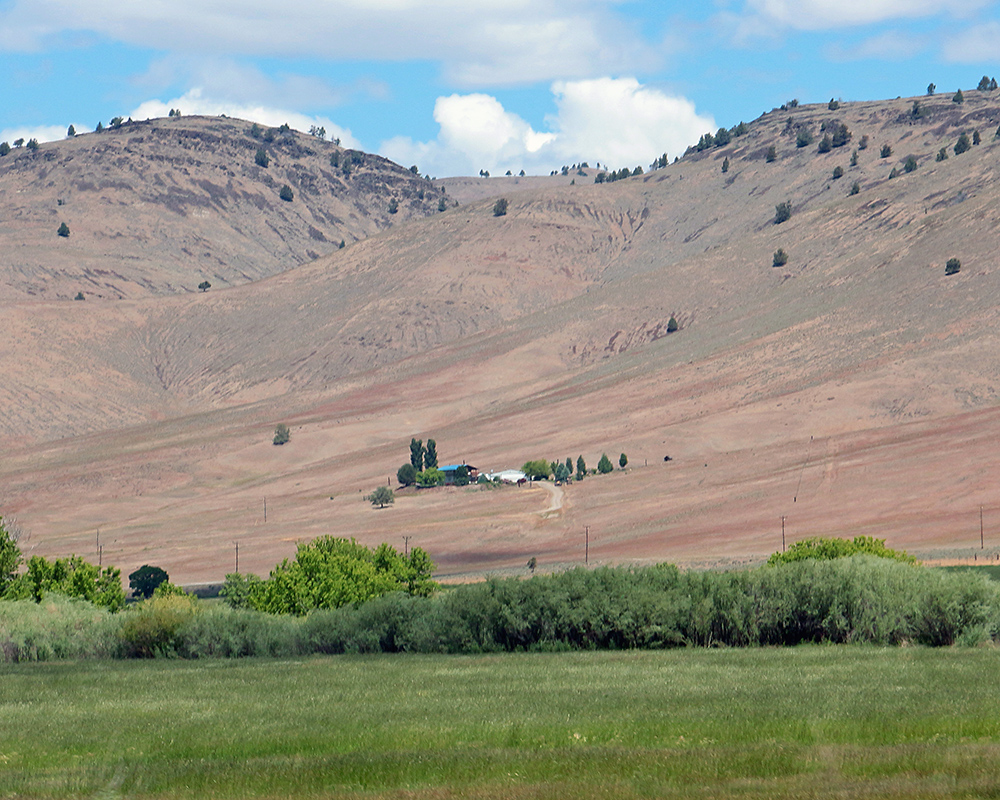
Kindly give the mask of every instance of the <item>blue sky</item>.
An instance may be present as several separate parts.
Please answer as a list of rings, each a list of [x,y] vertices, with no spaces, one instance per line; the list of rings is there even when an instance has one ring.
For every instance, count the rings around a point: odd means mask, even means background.
[[[803,102],[874,99],[921,94],[932,81],[940,91],[974,88],[982,74],[1000,74],[1000,2],[961,0],[718,0],[698,4],[633,0],[301,0],[293,5],[257,0],[0,0],[0,63],[5,79],[0,101],[0,140],[61,138],[70,123],[81,133],[120,114],[142,120],[178,107],[186,114],[225,114],[307,130],[317,124],[350,146],[380,153],[435,176],[524,170],[534,175],[584,160],[614,167],[647,165],[662,151],[673,157],[705,132],[753,118],[793,97]]]

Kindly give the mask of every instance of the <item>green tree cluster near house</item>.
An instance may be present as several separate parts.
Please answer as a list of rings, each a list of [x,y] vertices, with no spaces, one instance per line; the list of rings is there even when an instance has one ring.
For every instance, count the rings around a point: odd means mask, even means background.
[[[317,609],[331,609],[360,604],[368,600],[395,592],[425,597],[431,595],[438,585],[430,578],[435,566],[427,553],[416,546],[405,557],[385,542],[372,550],[351,539],[322,536],[308,543],[299,543],[294,561],[286,559],[272,570],[268,579],[236,573],[227,575],[223,595],[231,606],[246,607],[269,613],[303,615]]]

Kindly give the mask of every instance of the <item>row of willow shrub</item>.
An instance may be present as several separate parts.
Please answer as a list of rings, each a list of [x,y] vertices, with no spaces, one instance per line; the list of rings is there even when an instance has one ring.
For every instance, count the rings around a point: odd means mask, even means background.
[[[428,599],[395,592],[360,605],[313,612],[305,617],[279,616],[218,605],[209,606],[187,597],[154,598],[115,615],[84,603],[51,597],[41,604],[0,602],[0,661],[43,660],[60,658],[177,656],[187,658],[265,656],[283,657],[317,653],[420,652],[467,653],[536,650],[658,648],[689,646],[795,645],[806,642],[945,645],[981,643],[1000,639],[1000,585],[967,573],[950,573],[868,556],[858,556],[828,561],[809,560],[736,572],[681,572],[674,567],[576,569],[529,579],[493,579],[444,591]]]

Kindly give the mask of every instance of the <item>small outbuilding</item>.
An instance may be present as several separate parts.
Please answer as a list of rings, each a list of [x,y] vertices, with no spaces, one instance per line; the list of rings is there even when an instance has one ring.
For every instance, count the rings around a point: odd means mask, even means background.
[[[478,480],[479,472],[477,468],[471,465],[465,464],[459,465],[448,465],[437,468],[444,474],[445,480],[445,485],[453,485],[456,483],[457,473],[460,467],[465,467],[468,474],[469,483],[474,483]]]

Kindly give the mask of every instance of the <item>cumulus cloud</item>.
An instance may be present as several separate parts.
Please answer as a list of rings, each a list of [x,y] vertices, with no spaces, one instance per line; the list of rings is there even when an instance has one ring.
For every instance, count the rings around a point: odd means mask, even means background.
[[[964,16],[990,4],[991,0],[747,0],[747,9],[751,14],[769,19],[787,27],[803,30],[818,30],[859,26],[893,20],[943,15]]]
[[[26,126],[14,127],[0,130],[0,141],[5,141],[12,144],[15,140],[22,139],[28,141],[33,138],[41,142],[53,141],[65,138],[68,127],[48,125],[46,126]],[[75,125],[76,132],[82,133],[87,130],[86,126]]]
[[[549,131],[538,131],[491,96],[483,94],[455,95],[438,98],[433,115],[441,130],[435,140],[417,143],[402,136],[382,143],[379,151],[402,164],[417,163],[423,172],[439,176],[473,174],[484,168],[495,174],[508,170],[542,175],[561,166],[584,161],[607,164],[614,168],[644,166],[661,153],[679,154],[705,132],[716,130],[712,117],[699,115],[690,101],[641,84],[634,78],[604,78],[588,80],[554,82],[552,89],[556,111],[546,119]]]
[[[289,5],[267,0],[173,0],[169,3],[128,0],[9,0],[0,7],[0,48],[29,50],[69,31],[89,31],[128,44],[175,52],[267,55],[285,57],[315,57],[338,60],[398,60],[435,58],[442,62],[447,77],[464,85],[505,85],[645,69],[659,59],[654,49],[646,45],[640,31],[615,13],[617,0],[409,0],[303,0]]]
[[[324,116],[311,116],[281,108],[251,103],[241,103],[204,96],[200,87],[192,89],[181,96],[167,101],[154,99],[143,102],[127,115],[133,119],[140,120],[167,116],[170,109],[179,109],[184,115],[227,116],[254,121],[270,127],[276,127],[286,123],[296,130],[307,132],[313,126],[325,128],[329,139],[340,138],[343,147],[359,147],[359,143],[349,131]]]

